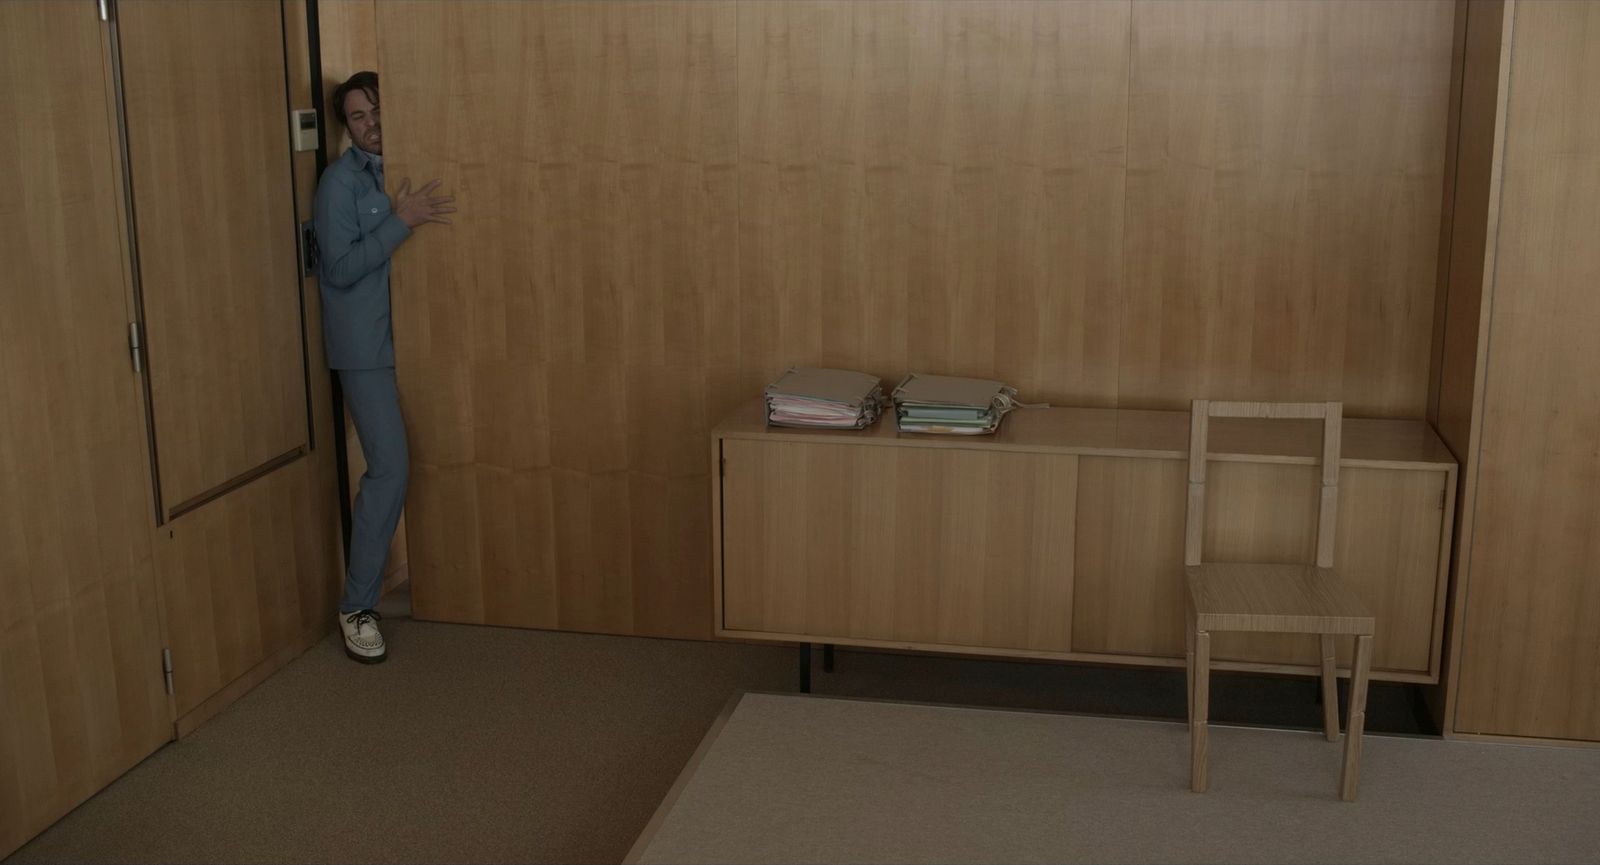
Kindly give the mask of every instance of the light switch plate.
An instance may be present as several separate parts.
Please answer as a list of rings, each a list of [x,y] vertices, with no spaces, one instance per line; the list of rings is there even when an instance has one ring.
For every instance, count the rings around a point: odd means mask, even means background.
[[[298,109],[291,111],[291,134],[295,152],[316,151],[319,142],[318,127],[318,118],[314,109]]]

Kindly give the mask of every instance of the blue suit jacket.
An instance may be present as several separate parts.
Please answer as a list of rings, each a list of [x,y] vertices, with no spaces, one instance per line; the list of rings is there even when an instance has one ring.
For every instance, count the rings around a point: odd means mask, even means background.
[[[394,366],[389,287],[390,259],[395,250],[411,231],[394,212],[384,190],[382,168],[357,147],[351,147],[324,171],[315,196],[314,222],[321,254],[320,275],[325,348],[330,369],[374,369]]]

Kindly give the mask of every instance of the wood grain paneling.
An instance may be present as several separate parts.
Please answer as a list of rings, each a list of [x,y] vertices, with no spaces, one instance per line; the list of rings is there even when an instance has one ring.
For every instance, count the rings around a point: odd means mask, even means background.
[[[1184,561],[1186,461],[1081,456],[1075,575],[1077,590],[1073,608],[1074,649],[1081,652],[1181,656],[1184,652]]]
[[[1492,286],[1492,324],[1488,338],[1474,534],[1471,541],[1456,726],[1462,732],[1563,739],[1600,740],[1600,522],[1594,504],[1600,500],[1600,454],[1595,443],[1600,424],[1600,397],[1593,384],[1600,353],[1594,334],[1600,321],[1600,251],[1593,228],[1600,223],[1600,115],[1591,109],[1600,102],[1600,7],[1593,3],[1516,3],[1497,245]]]
[[[341,570],[336,490],[332,470],[332,452],[330,447],[276,471],[168,523],[156,533],[156,557],[162,577],[179,717],[187,714],[224,687],[317,626],[332,627]]]
[[[378,71],[377,24],[375,0],[318,0],[317,7],[323,93],[326,126],[324,139],[329,163],[340,155],[350,146],[348,133],[338,121],[331,100],[333,91],[354,73],[365,70]]]
[[[1071,650],[1073,536],[1077,456],[727,440],[724,444],[724,626],[730,629],[839,636],[860,640],[1067,652]]]
[[[408,507],[414,609],[420,617],[604,631],[704,636],[710,627],[705,579],[710,570],[703,445],[711,425],[752,385],[739,383],[734,94],[735,6],[713,3],[571,5],[387,3],[378,6],[391,180],[440,176],[463,203],[454,228],[418,231],[398,256],[392,285],[399,369],[415,467]]]
[[[1458,523],[1450,560],[1453,575],[1449,668],[1458,672],[1459,647],[1468,558],[1477,515],[1471,504],[1476,494],[1482,386],[1486,366],[1496,228],[1499,218],[1506,103],[1509,91],[1511,20],[1515,5],[1495,0],[1461,0],[1457,12],[1463,23],[1457,160],[1454,165],[1453,212],[1450,217],[1446,270],[1442,277],[1444,308],[1440,323],[1437,369],[1438,394],[1430,419],[1463,466],[1457,494]],[[1443,693],[1432,693],[1430,704],[1443,730],[1452,730],[1458,675],[1449,675]]]
[[[1352,415],[1423,417],[1427,406],[1445,134],[1450,86],[1453,11],[1450,2],[1185,2],[1135,3],[1130,76],[1125,261],[1126,280],[1118,397],[1121,406],[1180,408],[1191,398],[1343,400]]]
[[[415,609],[425,618],[680,636],[707,634],[708,500],[702,453],[710,425],[792,363],[859,367],[892,379],[912,369],[1003,377],[1029,397],[1073,404],[1184,407],[1192,397],[1345,400],[1352,415],[1421,418],[1426,414],[1454,17],[1451,3],[872,2],[506,4],[401,0],[375,4],[392,179],[442,177],[463,206],[454,228],[421,230],[397,256],[393,285],[400,373],[416,464],[409,512]]]
[[[1491,243],[1499,213],[1500,177],[1497,156],[1501,151],[1509,53],[1502,50],[1504,2],[1479,0],[1466,4],[1467,27],[1463,63],[1458,159],[1454,168],[1455,210],[1452,224],[1440,375],[1440,394],[1435,424],[1447,445],[1464,459],[1473,451],[1473,407],[1483,372],[1483,346],[1488,324],[1484,294],[1485,276],[1492,275],[1495,246]]]
[[[1126,3],[842,3],[748,4],[739,15],[739,266],[743,365],[756,385],[793,364],[862,368],[894,380],[911,369],[1001,377],[1035,398],[1108,406],[1116,401],[1129,8]]]
[[[1454,0],[1449,107],[1447,126],[1445,131],[1444,180],[1442,187],[1437,266],[1435,276],[1433,342],[1432,340],[1427,417],[1430,422],[1436,422],[1439,406],[1448,293],[1449,264],[1453,239],[1456,202],[1457,170],[1461,142],[1460,133],[1466,58],[1466,36],[1469,0]]]
[[[737,420],[717,425],[713,461],[721,475],[714,494],[721,516],[717,578],[719,635],[1139,664],[1178,665],[1177,638],[1182,631],[1183,491],[1187,464],[1156,437],[1135,433],[1163,412],[1055,409],[1017,414],[1006,422],[1057,417],[1022,436],[981,439],[768,428]],[[1453,465],[1446,455],[1426,464],[1340,462],[1345,488],[1335,557],[1360,599],[1378,612],[1389,665],[1381,678],[1398,681],[1437,681],[1444,578],[1438,555],[1447,544]],[[1294,422],[1277,422],[1281,457],[1225,452],[1209,463],[1211,499],[1204,531],[1208,547],[1245,561],[1305,563],[1313,556],[1321,466],[1296,454]],[[1270,639],[1235,641],[1221,663],[1232,670],[1316,671],[1315,646]],[[1070,648],[1023,644],[1033,624],[982,625],[989,610],[1044,605],[1044,621],[1061,621]],[[1020,501],[1004,500],[973,479],[1003,458],[1037,461],[1028,481],[1006,480]],[[1128,438],[1119,440],[1068,420],[1092,413],[1126,415]],[[1032,554],[1066,555],[1070,537],[1074,568],[1029,579]],[[1057,459],[1077,460],[1073,480],[1041,471]],[[1008,531],[1028,549],[989,545],[990,537]],[[1040,585],[1056,591],[1071,583],[1070,595],[1038,599]],[[1076,503],[1068,510],[1057,498],[1076,486]],[[949,598],[965,599],[961,613],[948,610]],[[1237,438],[1238,430],[1221,427],[1218,439]],[[949,578],[949,570],[970,569],[963,581]]]
[[[161,674],[159,607],[147,531],[153,512],[137,379],[127,352],[128,282],[118,216],[122,207],[114,171],[118,160],[104,31],[92,5],[24,0],[0,3],[0,114],[19,120],[0,131],[0,165],[8,166],[8,192],[0,198],[0,413],[0,858],[9,853],[170,739],[173,721]]]
[[[342,568],[331,395],[323,349],[319,296],[314,279],[294,280],[296,317],[284,342],[292,341],[299,354],[299,303],[305,303],[305,342],[311,368],[321,372],[308,377],[316,441],[310,453],[157,528],[153,537],[173,658],[179,733],[184,736],[298,654],[332,627]],[[283,6],[288,52],[279,44],[280,64],[286,64],[289,101],[296,107],[311,106],[309,53],[304,4],[290,2]],[[315,180],[315,153],[307,151],[292,154],[293,172],[262,166],[254,183],[275,186],[273,194],[295,202],[297,219],[309,219]],[[265,52],[277,33],[256,33],[250,52]],[[299,402],[302,426],[307,400]]]
[[[1343,583],[1375,615],[1374,669],[1437,673],[1435,648],[1439,638],[1439,599],[1445,575],[1439,565],[1444,498],[1450,480],[1447,472],[1389,472],[1361,468],[1342,472],[1334,562]],[[1287,477],[1288,468],[1263,466],[1263,472],[1240,472],[1244,465],[1219,466],[1215,495],[1222,509],[1207,526],[1206,556],[1229,561],[1313,562],[1318,480],[1312,471],[1300,469],[1300,484]],[[1264,660],[1316,665],[1319,649],[1315,640],[1268,634],[1213,634],[1213,656],[1221,659]],[[1351,663],[1349,642],[1338,641],[1339,665],[1346,667]],[[1221,482],[1229,473],[1255,476],[1237,477],[1238,491],[1226,493]],[[1244,505],[1230,509],[1229,499]],[[1295,543],[1304,547],[1288,555]]]
[[[182,700],[176,732],[185,737],[327,635],[340,586],[341,559],[337,503],[335,452],[331,444],[330,378],[322,374],[310,376],[316,447],[305,458],[248,487],[182,517],[157,532],[156,542],[168,599],[168,622],[173,622],[175,683]],[[284,5],[290,101],[298,108],[311,104],[309,41],[305,5],[291,2]],[[325,370],[320,323],[320,298],[314,278],[303,281],[308,351],[313,369]],[[316,178],[315,153],[293,153],[297,218],[309,219]]]
[[[707,634],[708,506],[701,453],[708,428],[787,363],[846,361],[892,372],[916,357],[975,351],[974,371],[991,369],[999,356],[1022,383],[1105,403],[1112,394],[1118,266],[1115,257],[1119,180],[1127,14],[1124,5],[1009,5],[999,22],[987,21],[984,4],[604,5],[497,7],[426,4],[381,5],[379,29],[397,163],[452,179],[467,204],[461,230],[402,252],[395,284],[401,376],[417,438],[411,555],[418,613],[440,618],[688,636]],[[485,70],[479,90],[457,99],[439,88],[440,64],[456,53]],[[983,316],[987,330],[971,342],[950,326],[950,317]],[[772,43],[756,65],[736,65],[735,50]],[[450,269],[446,249],[484,264],[476,273]],[[424,40],[442,32],[451,50],[430,59]],[[955,239],[977,232],[989,239],[968,255]],[[1014,95],[1000,106],[987,99],[994,87]]]
[[[1184,604],[1183,566],[1185,461],[1081,457],[1073,647],[1076,651],[1177,657],[1183,654]],[[1437,674],[1438,608],[1444,577],[1439,560],[1445,490],[1451,480],[1448,471],[1401,471],[1343,466],[1334,561],[1344,583],[1375,613],[1375,669]],[[1204,548],[1207,559],[1275,563],[1313,562],[1319,484],[1318,469],[1308,466],[1213,461],[1208,470]],[[1272,635],[1213,634],[1214,657],[1227,660],[1315,665],[1317,641]],[[1349,664],[1349,645],[1340,646],[1341,664]]]
[[[169,514],[189,501],[307,443],[305,369],[301,339],[294,204],[292,194],[281,3],[277,0],[142,0],[119,8],[130,155],[162,502]]]

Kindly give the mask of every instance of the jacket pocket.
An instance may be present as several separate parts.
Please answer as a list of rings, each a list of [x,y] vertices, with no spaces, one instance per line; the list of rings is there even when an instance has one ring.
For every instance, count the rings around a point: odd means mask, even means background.
[[[388,217],[392,210],[389,198],[381,191],[368,194],[358,199],[357,204],[358,222],[363,235],[369,234]]]

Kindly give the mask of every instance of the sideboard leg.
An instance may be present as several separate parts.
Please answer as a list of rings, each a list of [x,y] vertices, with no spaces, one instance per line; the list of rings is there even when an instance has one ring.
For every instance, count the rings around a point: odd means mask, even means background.
[[[806,693],[811,693],[811,666],[812,644],[803,642],[799,647],[799,692]]]

